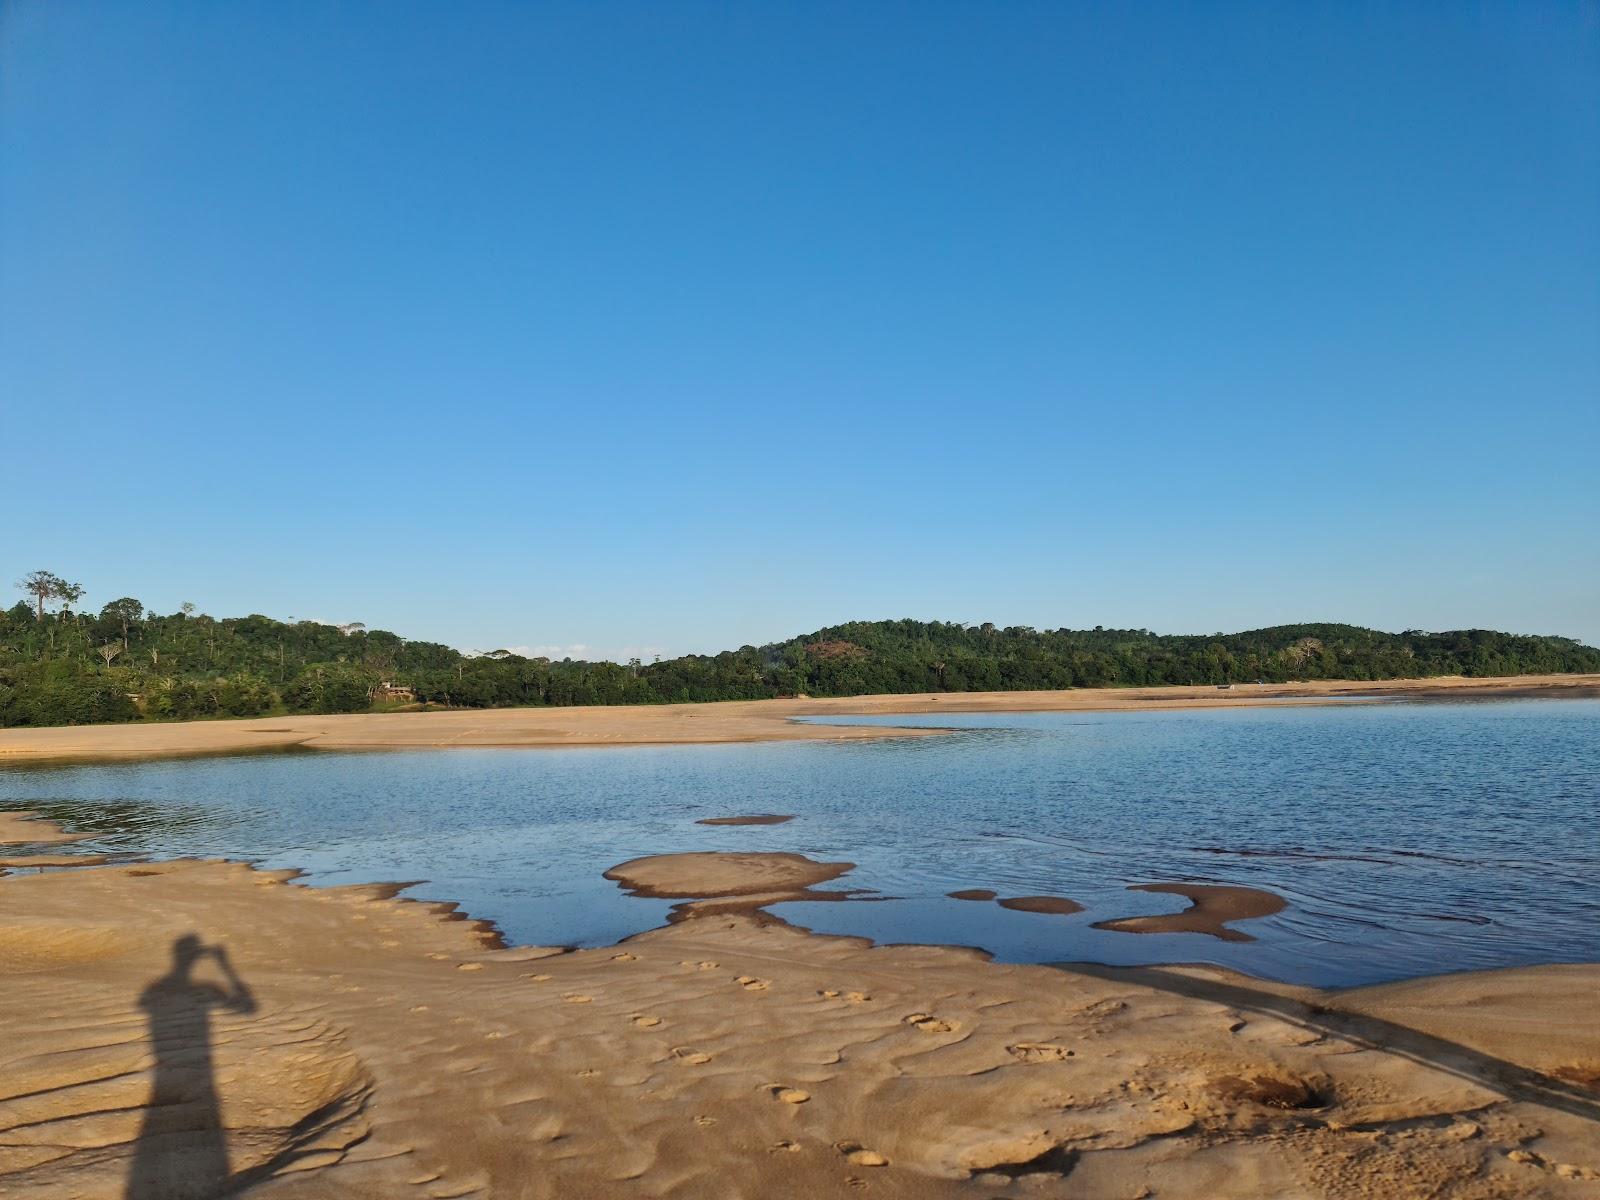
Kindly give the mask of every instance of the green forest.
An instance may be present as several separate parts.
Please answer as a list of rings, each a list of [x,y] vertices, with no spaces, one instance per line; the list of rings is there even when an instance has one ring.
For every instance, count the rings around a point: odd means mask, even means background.
[[[270,713],[391,711],[403,708],[622,704],[947,691],[1008,690],[1306,680],[1600,672],[1600,651],[1563,637],[1515,635],[1487,630],[1389,633],[1343,624],[1303,624],[1216,635],[1160,635],[1141,629],[1051,630],[908,620],[852,622],[764,646],[644,663],[554,661],[501,651],[475,655],[361,626],[279,621],[260,615],[216,619],[188,605],[163,615],[126,596],[93,609],[82,605],[83,588],[42,570],[17,583],[25,598],[0,614],[0,727],[257,716]]]

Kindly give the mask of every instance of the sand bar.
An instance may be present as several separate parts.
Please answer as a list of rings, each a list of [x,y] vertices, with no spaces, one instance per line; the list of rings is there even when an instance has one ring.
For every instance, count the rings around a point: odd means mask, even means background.
[[[634,896],[684,901],[674,907],[671,918],[674,922],[714,914],[743,913],[764,924],[782,921],[767,910],[770,905],[794,901],[838,901],[851,895],[843,890],[818,891],[816,886],[837,879],[854,868],[849,862],[821,863],[798,854],[782,852],[692,852],[642,857],[622,863],[604,872],[604,877],[616,882]]]
[[[1241,886],[1174,883],[1132,885],[1129,890],[1181,896],[1189,900],[1189,907],[1178,913],[1112,919],[1095,923],[1094,928],[1124,932],[1141,933],[1192,932],[1206,934],[1226,941],[1254,941],[1253,935],[1229,927],[1229,923],[1273,915],[1286,907],[1286,900],[1272,892]]]
[[[93,837],[93,833],[69,833],[56,823],[40,817],[32,811],[0,811],[0,846],[17,845],[58,845],[87,840]]]
[[[304,715],[255,719],[13,729],[0,730],[0,762],[142,758],[289,748],[374,749],[712,743],[789,740],[829,740],[938,735],[938,731],[808,724],[794,718],[884,714],[927,714],[973,712],[1150,710],[1250,706],[1275,703],[1336,702],[1356,696],[1381,695],[1402,700],[1550,696],[1600,696],[1600,675],[1555,675],[1481,679],[1447,678],[1371,682],[1339,681],[1277,685],[1240,684],[1224,691],[1215,687],[1112,688],[1057,691],[928,694],[635,706],[461,710],[378,714]]]
[[[1083,906],[1077,902],[1067,898],[1047,895],[1032,895],[1026,896],[1001,898],[996,902],[1002,907],[1016,911],[1054,915],[1069,915],[1083,911]]]
[[[494,937],[438,907],[393,898],[393,888],[283,886],[293,875],[222,862],[185,861],[32,875],[0,880],[0,1026],[7,1034],[0,1084],[0,1192],[17,1197],[168,1195],[174,1173],[216,1189],[252,1181],[266,1197],[695,1197],[953,1197],[1065,1196],[1364,1197],[1397,1193],[1469,1198],[1600,1195],[1600,1094],[1587,1082],[1600,1067],[1600,1038],[1591,1011],[1600,966],[1555,967],[1465,975],[1332,994],[1269,984],[1211,969],[1006,966],[954,947],[880,947],[729,914],[695,917],[600,950],[494,949]],[[692,891],[794,885],[816,874],[799,864],[699,855],[625,864],[627,880]]]

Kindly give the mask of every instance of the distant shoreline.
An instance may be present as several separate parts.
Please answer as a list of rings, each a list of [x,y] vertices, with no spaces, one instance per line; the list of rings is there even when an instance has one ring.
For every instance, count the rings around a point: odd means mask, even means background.
[[[1328,680],[1301,683],[1078,689],[1051,691],[927,693],[648,705],[476,709],[372,714],[304,715],[181,722],[0,729],[0,764],[153,759],[305,747],[324,749],[416,749],[701,744],[928,736],[943,732],[928,728],[815,724],[795,718],[956,713],[1159,710],[1267,706],[1311,701],[1336,704],[1372,694],[1395,700],[1433,700],[1600,697],[1600,674],[1482,678],[1448,677],[1380,681]]]

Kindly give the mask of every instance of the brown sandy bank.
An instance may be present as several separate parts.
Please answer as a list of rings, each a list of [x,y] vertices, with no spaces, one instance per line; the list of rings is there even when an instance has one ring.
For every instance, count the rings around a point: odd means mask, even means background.
[[[10,1197],[181,1197],[175,1178],[214,1192],[253,1183],[252,1195],[299,1198],[482,1197],[1061,1197],[1511,1197],[1600,1195],[1600,1036],[1592,1012],[1600,966],[1552,967],[1442,978],[1340,993],[1317,993],[1210,970],[1005,966],[958,948],[872,947],[735,914],[694,918],[596,951],[497,950],[484,930],[381,888],[308,889],[238,864],[188,861],[29,875],[0,881],[0,1191]]]
[[[1248,706],[1375,694],[1414,699],[1600,695],[1600,675],[1557,675],[1482,679],[1448,678],[1370,682],[1336,681],[1280,685],[1239,684],[1225,691],[1214,687],[1122,688],[1032,692],[954,693],[635,706],[480,710],[319,716],[311,715],[238,720],[0,730],[0,763],[45,760],[176,756],[304,746],[337,749],[606,745],[925,736],[931,731],[819,726],[795,722],[792,718],[871,714],[933,714],[947,712],[1075,711]]]

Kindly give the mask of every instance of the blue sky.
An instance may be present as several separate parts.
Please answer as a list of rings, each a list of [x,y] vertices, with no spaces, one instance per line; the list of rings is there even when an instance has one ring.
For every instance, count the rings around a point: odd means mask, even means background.
[[[460,646],[590,647],[590,653],[707,651],[779,638],[845,619],[895,616],[1207,633],[1298,620],[1345,620],[1394,629],[1482,626],[1600,638],[1600,10],[1594,3],[1366,4],[103,4],[10,0],[0,8],[0,394],[7,488],[0,571],[51,568],[86,585],[93,604],[131,593],[157,608],[354,620]]]

